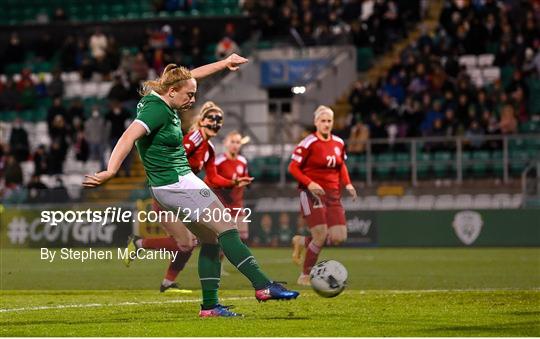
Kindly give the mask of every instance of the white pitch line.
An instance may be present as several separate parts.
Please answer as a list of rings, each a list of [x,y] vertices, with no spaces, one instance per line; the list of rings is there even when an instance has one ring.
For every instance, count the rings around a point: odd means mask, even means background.
[[[29,311],[42,310],[64,309],[71,308],[81,308],[104,307],[131,306],[145,305],[187,303],[197,303],[201,301],[200,299],[175,299],[177,300],[155,301],[129,302],[125,302],[110,304],[90,303],[92,304],[71,304],[65,305],[43,306],[26,307],[22,308],[0,309],[0,313]],[[244,300],[253,299],[253,297],[232,297],[230,298],[222,298],[221,301],[227,301]]]
[[[540,287],[536,287],[528,289],[514,288],[495,288],[473,289],[436,289],[414,290],[359,290],[358,292],[361,294],[376,293],[399,294],[404,294],[427,293],[449,293],[472,292],[494,292],[501,291],[528,292],[532,291],[536,292],[540,291]]]
[[[200,302],[200,299],[174,299],[176,300],[154,301],[126,302],[107,304],[94,303],[88,304],[71,304],[65,305],[43,306],[26,307],[22,308],[0,309],[0,313],[17,312],[60,309],[77,308],[108,307],[128,306],[151,305],[185,303],[196,303]],[[416,290],[349,290],[349,292],[356,292],[360,294],[382,293],[389,294],[441,293],[464,292],[486,292],[509,291],[533,291],[535,292],[540,291],[540,288],[524,289],[502,288],[495,289],[491,288],[487,288],[485,289],[438,289]],[[254,298],[250,297],[232,297],[230,298],[222,298],[221,300],[226,301],[249,300]]]

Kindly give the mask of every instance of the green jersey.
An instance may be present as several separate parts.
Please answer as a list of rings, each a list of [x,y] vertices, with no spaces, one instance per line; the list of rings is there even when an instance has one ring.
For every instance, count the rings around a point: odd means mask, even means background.
[[[188,174],[191,170],[188,162],[183,144],[183,136],[181,128],[181,122],[176,112],[169,107],[157,93],[154,92],[141,98],[137,106],[137,116],[135,121],[143,125],[146,130],[146,135],[136,141],[136,146],[148,178],[150,186],[154,187],[172,184],[178,181],[178,177]]]

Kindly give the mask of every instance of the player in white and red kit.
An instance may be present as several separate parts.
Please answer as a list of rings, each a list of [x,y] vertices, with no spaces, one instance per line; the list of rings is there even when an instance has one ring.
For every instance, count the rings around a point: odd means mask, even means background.
[[[311,236],[293,236],[293,260],[298,264],[302,264],[302,251],[306,249],[302,272],[298,280],[300,285],[309,285],[309,274],[311,269],[317,261],[320,251],[326,242],[335,245],[344,242],[347,237],[345,212],[341,202],[341,190],[343,185],[355,200],[357,195],[350,180],[345,161],[346,157],[343,139],[331,134],[334,112],[328,107],[320,105],[314,113],[314,123],[317,130],[302,140],[294,150],[288,172],[299,182],[301,212],[310,230]]]
[[[219,154],[215,159],[215,166],[219,175],[229,180],[234,180],[241,177],[245,178],[249,177],[247,159],[239,153],[243,144],[247,143],[247,139],[242,137],[240,133],[236,131],[232,131],[226,137],[224,141],[225,151],[223,154]],[[244,187],[238,185],[231,188],[225,188],[217,186],[207,177],[203,180],[209,185],[218,196],[225,207],[231,209],[231,215],[237,217],[237,225],[240,234],[240,238],[245,242],[249,238],[248,226],[243,217],[243,207]]]

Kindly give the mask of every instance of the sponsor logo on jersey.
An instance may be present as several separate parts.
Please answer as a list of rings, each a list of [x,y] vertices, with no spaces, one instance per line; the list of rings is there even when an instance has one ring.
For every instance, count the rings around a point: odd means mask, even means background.
[[[456,214],[453,221],[452,225],[457,236],[465,245],[469,245],[473,244],[480,234],[483,224],[482,216],[478,212],[472,211],[463,211]]]
[[[210,190],[205,188],[204,188],[200,190],[200,194],[204,197],[206,197],[204,198],[210,197]]]

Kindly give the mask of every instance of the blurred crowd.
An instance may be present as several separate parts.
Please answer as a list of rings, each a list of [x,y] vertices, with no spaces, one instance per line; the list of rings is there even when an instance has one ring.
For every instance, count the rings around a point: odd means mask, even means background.
[[[365,152],[365,140],[379,138],[392,140],[396,138],[430,136],[434,137],[455,136],[464,136],[470,141],[466,146],[471,149],[485,149],[500,147],[497,143],[484,142],[482,137],[486,135],[506,135],[518,133],[520,125],[532,120],[540,121],[540,106],[531,103],[538,92],[532,93],[531,84],[540,82],[540,1],[500,1],[494,0],[472,1],[456,0],[446,2],[440,17],[440,25],[434,34],[425,33],[413,44],[404,50],[400,57],[377,83],[356,82],[349,98],[352,111],[348,118],[348,126],[339,132],[349,140],[349,151],[353,153]],[[501,71],[501,79],[477,87],[465,66],[459,63],[460,55],[494,54],[493,66]],[[431,145],[427,143],[426,148],[439,148],[454,147],[454,143]],[[387,147],[379,145],[374,148],[374,152],[384,151]]]
[[[372,47],[376,53],[382,53],[394,42],[406,36],[408,30],[407,24],[418,21],[425,11],[426,1],[382,0],[266,0],[261,1],[247,0],[243,4],[244,12],[250,16],[252,32],[260,32],[263,39],[269,40],[290,39],[295,38],[299,42],[307,46],[343,43],[352,43],[358,47]]]
[[[179,23],[153,26],[146,31],[146,39],[138,46],[120,46],[113,32],[104,27],[95,27],[85,33],[68,33],[64,40],[55,39],[46,31],[33,41],[25,40],[14,30],[0,54],[0,73],[7,75],[0,83],[0,112],[21,112],[46,109],[46,122],[50,143],[30,149],[29,133],[19,117],[13,122],[8,144],[0,144],[0,172],[4,178],[4,187],[13,188],[39,184],[39,175],[63,175],[68,152],[72,152],[76,160],[84,162],[88,160],[98,161],[104,167],[104,156],[115,144],[125,128],[134,117],[139,82],[160,73],[167,64],[173,62],[193,68],[236,52],[241,52],[236,36],[236,28],[232,22],[225,25],[219,41],[204,33],[204,27],[194,26],[189,27]],[[238,2],[245,14],[251,19],[253,31],[261,33],[262,39],[274,41],[299,37],[304,45],[323,45],[352,42],[359,46],[370,46],[382,53],[393,42],[405,36],[408,28],[405,23],[421,19],[423,1],[375,0],[322,1],[318,0],[286,1],[246,1]],[[89,105],[86,99],[77,98],[66,100],[66,83],[64,74],[76,72],[81,81],[111,81],[112,86],[102,104]],[[161,1],[153,1],[154,11],[189,11],[198,7],[197,1]],[[34,163],[34,176],[30,183],[24,182],[21,163],[28,160]],[[62,8],[58,8],[51,19],[56,22],[69,21],[68,16]],[[41,71],[36,71],[36,65],[48,65],[52,79],[47,81]],[[123,167],[125,175],[130,176],[130,160]],[[23,67],[12,77],[13,66],[18,65]]]

